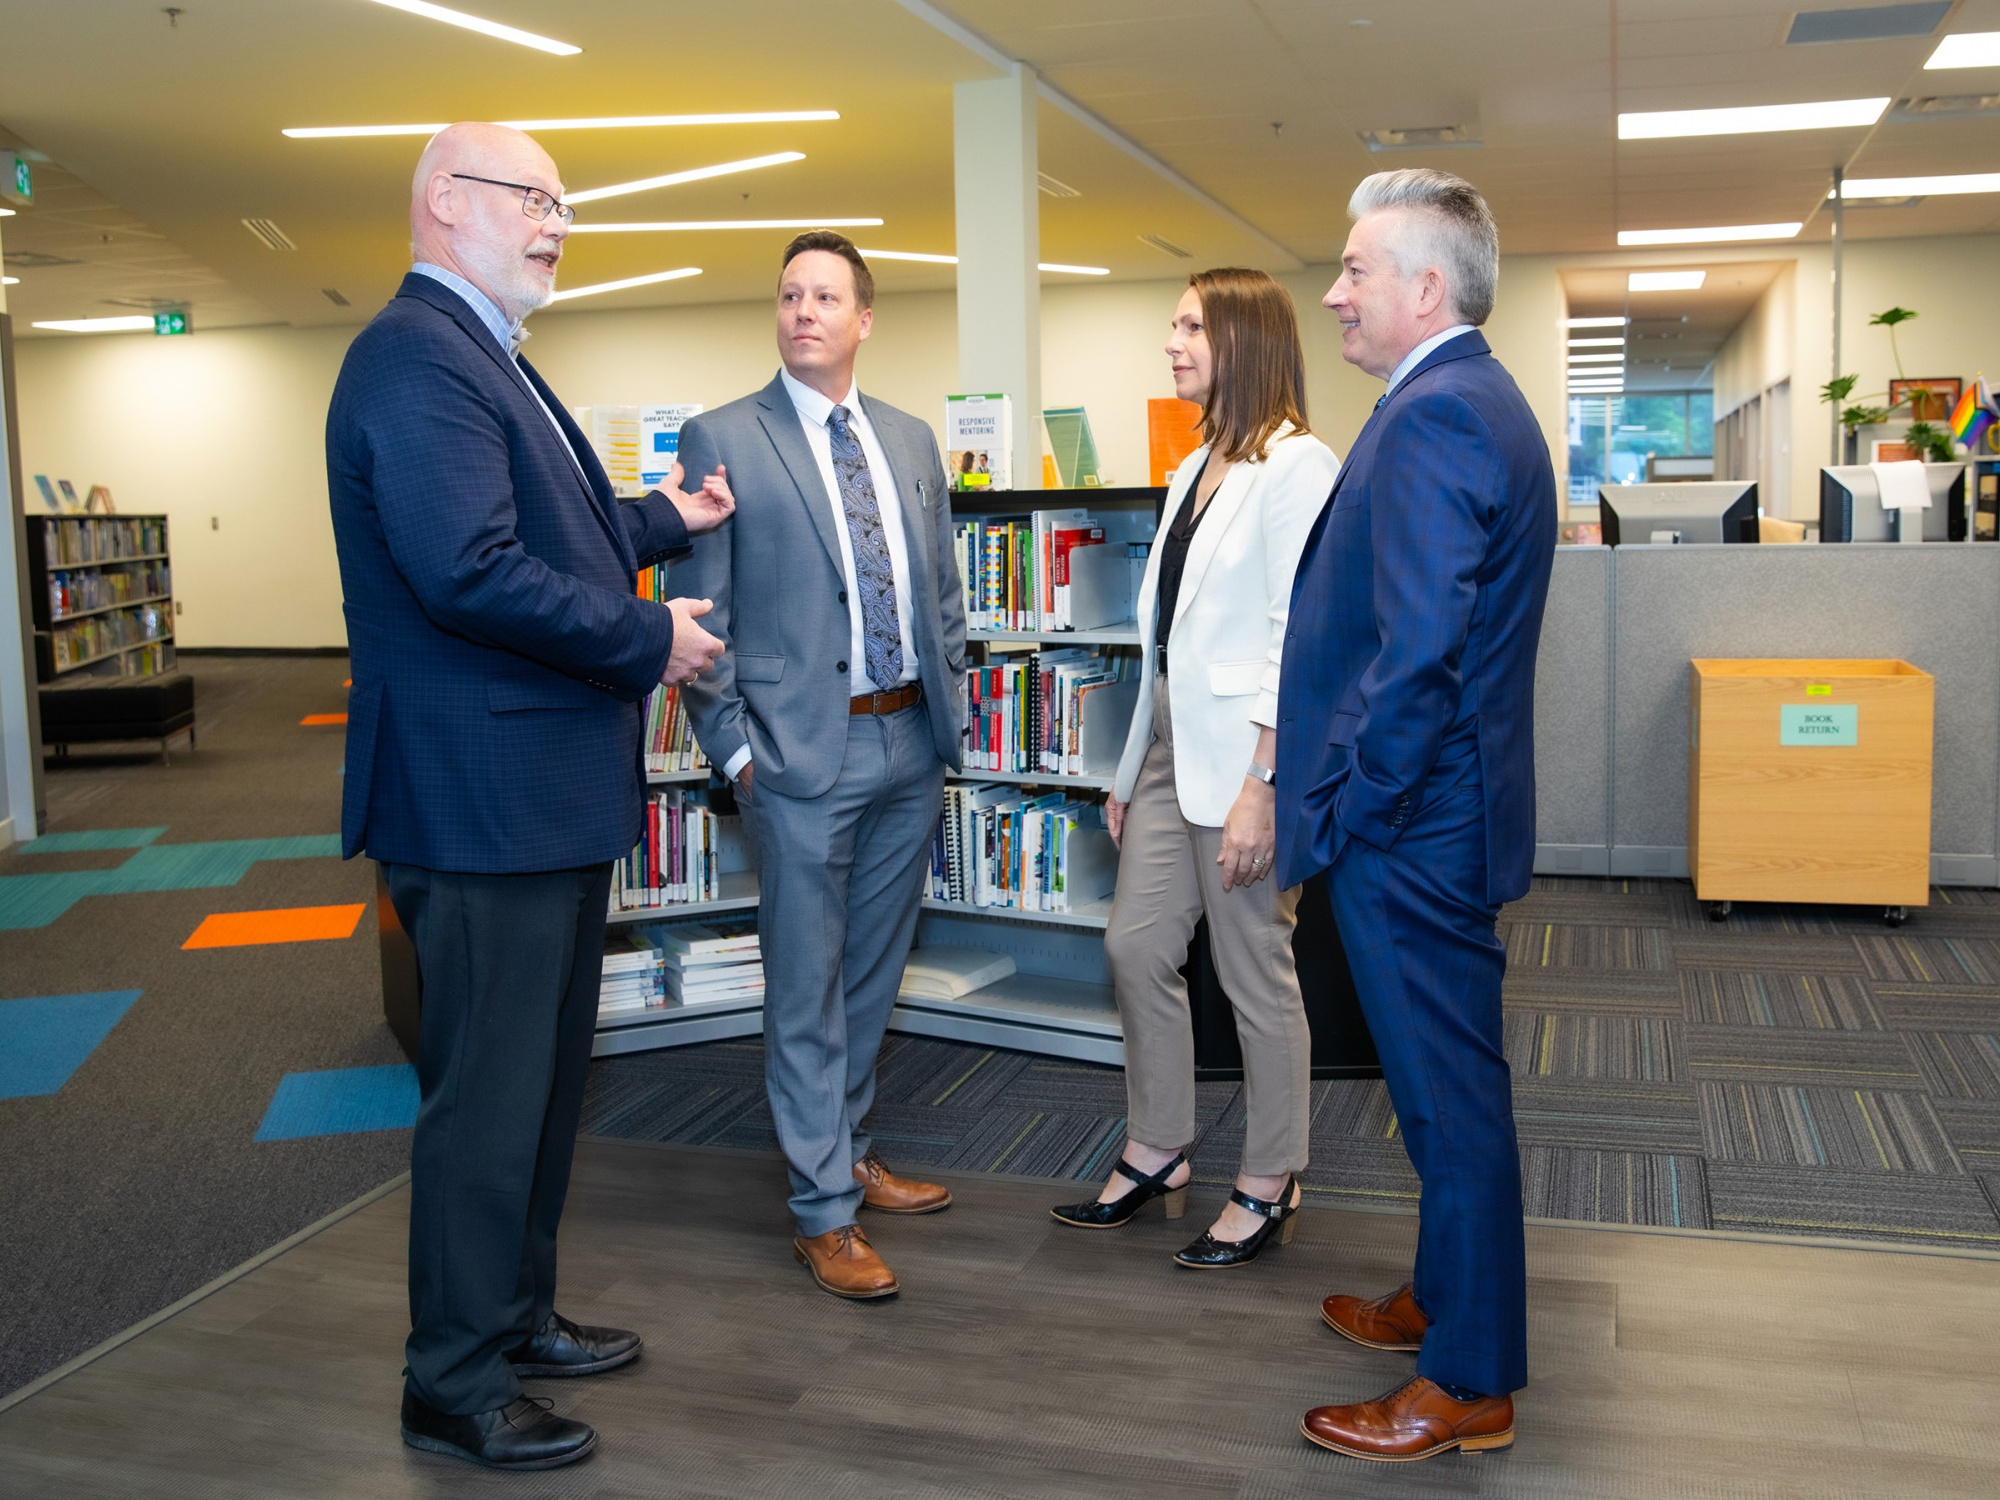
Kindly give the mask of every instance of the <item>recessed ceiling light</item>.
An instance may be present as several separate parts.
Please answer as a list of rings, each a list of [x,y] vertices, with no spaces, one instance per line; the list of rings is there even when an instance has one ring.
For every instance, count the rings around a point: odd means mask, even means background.
[[[956,265],[959,259],[954,255],[869,249],[859,249],[864,258],[937,264]],[[1110,275],[1109,268],[1094,267],[1053,263],[1038,263],[1037,269],[1042,272],[1087,275]]]
[[[611,292],[702,275],[702,269],[689,267],[556,291],[550,300],[562,301],[579,297]]]
[[[1571,353],[1568,357],[1569,364],[1578,365],[1600,363],[1622,363],[1625,357],[1624,353],[1614,352],[1602,353]]]
[[[1628,292],[1698,290],[1705,282],[1706,272],[1701,270],[1688,271],[1635,271],[1628,275]]]
[[[1841,195],[1843,199],[1899,198],[1949,194],[2000,192],[2000,173],[1883,178],[1849,178],[1842,180]]]
[[[1803,227],[1802,222],[1791,222],[1702,228],[1620,231],[1616,239],[1620,247],[1634,247],[1786,239],[1795,237]]]
[[[155,325],[154,317],[134,315],[36,322],[31,325],[38,329],[83,333],[129,331],[152,331]]]
[[[1975,33],[1963,33],[1945,36],[1924,67],[1928,70],[2000,66],[2000,31]]]
[[[837,121],[841,118],[837,110],[600,117],[505,121],[500,123],[528,132],[579,129],[611,129]],[[306,139],[433,135],[446,127],[446,122],[435,123],[285,128],[281,133],[289,138]]]
[[[1622,347],[1627,343],[1626,337],[1622,336],[1602,337],[1570,338],[1567,342],[1570,349],[1592,347]]]
[[[0,277],[0,285],[16,285],[20,284],[20,278],[9,276]]]
[[[790,218],[786,219],[577,223],[571,226],[571,234],[627,232],[672,232],[689,231],[869,227],[880,226],[884,221],[879,218]]]
[[[803,152],[789,151],[587,190],[567,195],[565,202],[579,204],[663,187],[672,186],[805,159]]]
[[[1629,324],[1630,320],[1627,316],[1593,316],[1591,317],[1572,317],[1565,320],[1566,327],[1573,329],[1580,328],[1597,328],[1622,327]]]
[[[582,48],[431,3],[426,0],[374,0],[377,4],[455,26],[559,56],[578,55]]]
[[[1619,139],[1640,139],[1771,132],[1794,130],[1864,126],[1874,124],[1892,101],[1888,97],[1778,105],[1673,111],[1623,113],[1618,116]]]

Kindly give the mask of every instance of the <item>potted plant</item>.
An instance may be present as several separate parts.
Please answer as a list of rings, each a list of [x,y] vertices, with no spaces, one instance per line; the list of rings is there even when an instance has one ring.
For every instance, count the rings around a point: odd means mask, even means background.
[[[1896,326],[1920,316],[1915,310],[1893,307],[1870,318],[1870,326],[1887,327],[1900,390],[1893,401],[1888,391],[1842,407],[1839,420],[1844,432],[1843,461],[1849,464],[1858,462],[1858,428],[1887,423],[1898,409],[1908,408],[1913,420],[1903,439],[1912,452],[1924,461],[1946,463],[1953,461],[1952,440],[1948,429],[1923,419],[1932,404],[1934,393],[1930,387],[1906,382],[1896,338]],[[1860,376],[1844,374],[1820,387],[1821,402],[1831,404],[1848,403]],[[1877,400],[1890,401],[1889,405],[1874,404]]]

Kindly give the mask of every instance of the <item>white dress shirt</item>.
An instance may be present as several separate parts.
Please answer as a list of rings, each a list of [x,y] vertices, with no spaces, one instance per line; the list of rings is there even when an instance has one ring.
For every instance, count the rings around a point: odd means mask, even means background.
[[[850,621],[849,665],[850,696],[861,696],[916,681],[920,673],[911,622],[912,601],[907,543],[896,483],[888,459],[861,403],[858,383],[837,403],[782,370],[781,380],[791,399],[821,475],[839,543]],[[903,668],[897,683],[876,684],[867,672],[864,620],[850,532],[831,450],[831,432],[826,422],[836,404],[847,408],[849,428],[859,442],[872,479],[894,580]],[[733,781],[752,757],[749,745],[740,748],[723,767],[725,776]]]
[[[1426,339],[1412,350],[1397,366],[1390,376],[1385,394],[1392,392],[1430,353],[1450,339],[1474,330],[1474,324],[1459,324],[1448,328]]]

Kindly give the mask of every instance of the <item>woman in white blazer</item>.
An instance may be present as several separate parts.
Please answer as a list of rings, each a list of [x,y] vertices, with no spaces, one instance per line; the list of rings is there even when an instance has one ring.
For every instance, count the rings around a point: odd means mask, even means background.
[[[1123,851],[1105,949],[1125,1032],[1129,1138],[1099,1199],[1053,1209],[1056,1219],[1081,1227],[1115,1228],[1156,1196],[1179,1218],[1191,1173],[1184,1151],[1195,1135],[1194,1057],[1186,985],[1180,974],[1197,920],[1206,915],[1217,972],[1233,1003],[1245,1068],[1246,1144],[1231,1200],[1211,1229],[1175,1257],[1195,1268],[1236,1266],[1255,1258],[1274,1234],[1289,1241],[1308,1149],[1309,1036],[1291,949],[1297,893],[1275,888],[1272,772],[1281,653],[1295,569],[1308,531],[1334,485],[1338,460],[1305,426],[1302,352],[1293,303],[1282,286],[1260,271],[1225,269],[1197,273],[1179,302],[1168,347],[1177,394],[1203,406],[1202,445],[1176,471],[1140,590],[1142,665],[1137,705],[1107,810],[1108,826]]]

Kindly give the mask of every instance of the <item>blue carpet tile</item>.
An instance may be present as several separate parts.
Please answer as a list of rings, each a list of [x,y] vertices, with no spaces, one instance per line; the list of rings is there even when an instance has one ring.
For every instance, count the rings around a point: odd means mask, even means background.
[[[407,1063],[287,1074],[280,1082],[254,1138],[262,1142],[408,1128],[414,1126],[420,1101],[415,1068]]]
[[[140,990],[126,990],[0,1000],[0,1100],[55,1094],[88,1059],[140,995]]]

